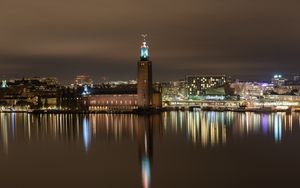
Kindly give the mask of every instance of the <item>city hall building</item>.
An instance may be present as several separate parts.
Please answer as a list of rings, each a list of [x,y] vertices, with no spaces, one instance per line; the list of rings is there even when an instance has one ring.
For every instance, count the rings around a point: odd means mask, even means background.
[[[159,109],[162,107],[162,103],[161,86],[158,84],[152,84],[152,63],[149,59],[149,48],[147,44],[144,35],[144,38],[140,50],[140,59],[137,63],[137,84],[135,85],[120,86],[115,88],[105,89],[99,89],[84,97],[84,104],[87,110],[92,111],[125,111],[140,110]]]

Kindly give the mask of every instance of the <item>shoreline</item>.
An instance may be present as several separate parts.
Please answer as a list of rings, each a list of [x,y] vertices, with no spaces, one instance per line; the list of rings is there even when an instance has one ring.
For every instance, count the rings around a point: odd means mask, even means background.
[[[138,110],[124,111],[120,110],[98,111],[73,110],[21,110],[11,111],[7,110],[3,111],[0,111],[0,113],[17,113],[38,114],[137,114],[144,115],[159,114],[164,112],[189,111],[197,111],[218,112],[238,112],[243,113],[247,112],[262,113],[269,113],[284,112],[288,113],[295,112],[300,112],[300,110],[298,109],[291,109],[293,108],[285,109],[276,109],[264,108],[266,109],[260,108],[253,109],[237,108],[196,108],[188,107],[190,108],[171,107],[168,107],[160,109]]]

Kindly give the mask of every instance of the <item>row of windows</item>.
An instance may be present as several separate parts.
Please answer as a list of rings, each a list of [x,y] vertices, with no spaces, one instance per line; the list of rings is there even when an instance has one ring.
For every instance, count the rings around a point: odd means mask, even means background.
[[[89,110],[92,111],[98,111],[113,110],[121,110],[119,109],[127,110],[125,109],[129,110],[127,109],[133,110],[131,109],[136,109],[139,107],[135,106],[120,106],[116,107],[108,106],[93,106],[89,107]]]
[[[224,80],[227,78],[223,77],[187,77],[187,80],[190,81],[196,82],[196,80],[207,81],[209,80],[214,81]]]
[[[188,81],[188,84],[192,84],[207,83],[226,83],[226,80],[221,80],[217,79],[215,80],[199,80],[201,81],[196,80]]]
[[[90,101],[90,104],[93,105],[98,105],[96,104],[101,105],[134,105],[132,104],[137,105],[137,100],[131,101],[133,100],[123,100],[125,101],[121,100],[120,101],[116,100],[113,100],[99,101],[94,100]]]

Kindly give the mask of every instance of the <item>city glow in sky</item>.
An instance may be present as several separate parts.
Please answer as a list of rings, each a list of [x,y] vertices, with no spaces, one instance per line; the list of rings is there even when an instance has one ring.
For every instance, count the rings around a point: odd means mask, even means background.
[[[300,56],[298,50],[300,46],[299,1],[287,0],[263,0],[259,1],[237,0],[224,1],[200,0],[163,0],[142,1],[138,0],[98,0],[88,0],[84,1],[78,0],[69,1],[65,0],[2,0],[0,10],[0,73],[3,78],[30,76],[56,76],[63,81],[72,81],[77,74],[89,74],[97,82],[104,76],[112,80],[120,80],[135,79],[135,63],[139,59],[140,33],[150,34],[147,40],[151,50],[151,56],[156,80],[182,79],[186,74],[224,74],[243,79],[264,80],[271,78],[273,74],[279,71],[284,75],[291,74],[297,74],[300,67]]]

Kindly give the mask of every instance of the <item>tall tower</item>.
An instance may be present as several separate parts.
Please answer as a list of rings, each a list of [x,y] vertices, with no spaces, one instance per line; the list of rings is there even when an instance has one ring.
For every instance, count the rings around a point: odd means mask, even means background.
[[[147,35],[143,33],[142,38],[143,36],[143,41],[140,50],[140,61],[137,62],[138,69],[137,76],[137,84],[138,104],[138,108],[141,109],[147,109],[151,108],[152,104],[152,63],[149,59],[149,48],[147,45],[146,39]]]

